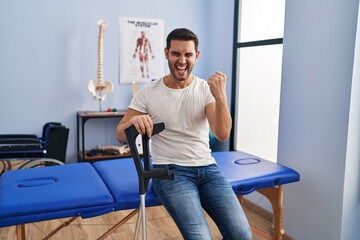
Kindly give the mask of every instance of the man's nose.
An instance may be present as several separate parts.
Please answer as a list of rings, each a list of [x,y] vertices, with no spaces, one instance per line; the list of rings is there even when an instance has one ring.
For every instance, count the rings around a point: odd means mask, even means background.
[[[186,63],[186,59],[185,56],[180,56],[179,58],[179,62],[182,63]]]

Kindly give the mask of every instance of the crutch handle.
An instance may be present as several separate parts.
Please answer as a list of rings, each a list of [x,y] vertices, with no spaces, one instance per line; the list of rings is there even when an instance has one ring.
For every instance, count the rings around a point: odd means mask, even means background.
[[[169,171],[168,167],[159,169],[150,169],[150,161],[149,138],[146,134],[142,135],[142,139],[143,157],[144,162],[143,164],[137,149],[136,144],[136,139],[139,134],[134,126],[130,126],[129,128],[125,129],[125,132],[128,142],[137,171],[139,180],[139,190],[140,194],[144,194],[147,192],[149,180],[152,178],[170,179],[174,178],[173,174]],[[153,125],[153,131],[152,136],[159,133],[165,129],[164,123],[157,123]]]
[[[150,170],[146,171],[143,173],[146,177],[147,178],[153,178],[168,179],[172,180],[174,179],[174,175],[173,173],[169,171],[168,167],[164,168],[154,168]]]

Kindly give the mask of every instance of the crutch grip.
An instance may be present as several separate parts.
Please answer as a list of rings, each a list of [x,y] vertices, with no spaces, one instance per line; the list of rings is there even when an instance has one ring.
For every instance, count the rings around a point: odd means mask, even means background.
[[[173,174],[169,171],[168,167],[159,169],[150,169],[150,157],[149,142],[149,138],[146,134],[142,135],[142,139],[143,157],[144,164],[143,164],[137,149],[136,144],[136,139],[139,134],[134,126],[125,129],[125,132],[128,142],[137,171],[139,180],[139,188],[140,194],[144,194],[147,192],[149,180],[152,178],[170,179],[174,178]],[[153,131],[152,136],[159,133],[164,130],[165,126],[164,123],[157,123],[153,125]]]
[[[150,170],[144,172],[147,178],[153,178],[164,179],[168,179],[172,180],[174,179],[174,175],[173,173],[169,171],[168,167],[164,167],[166,168],[154,168]]]

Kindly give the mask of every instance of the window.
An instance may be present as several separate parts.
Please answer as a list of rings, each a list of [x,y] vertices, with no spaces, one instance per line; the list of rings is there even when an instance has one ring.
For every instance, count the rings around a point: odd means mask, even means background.
[[[242,151],[262,157],[275,162],[277,157],[278,127],[280,100],[280,95],[282,63],[282,46],[285,11],[285,0],[235,0],[235,19],[233,69],[232,115],[234,116],[234,120],[233,133],[230,144],[232,149]]]

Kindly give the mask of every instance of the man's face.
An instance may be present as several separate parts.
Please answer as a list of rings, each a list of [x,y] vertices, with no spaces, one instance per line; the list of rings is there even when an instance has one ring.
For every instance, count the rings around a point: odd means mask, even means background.
[[[165,56],[168,61],[168,64],[171,74],[176,80],[181,81],[187,80],[192,71],[196,61],[199,55],[199,51],[196,52],[195,48],[195,44],[193,41],[177,40],[171,40],[169,49],[165,48]]]

